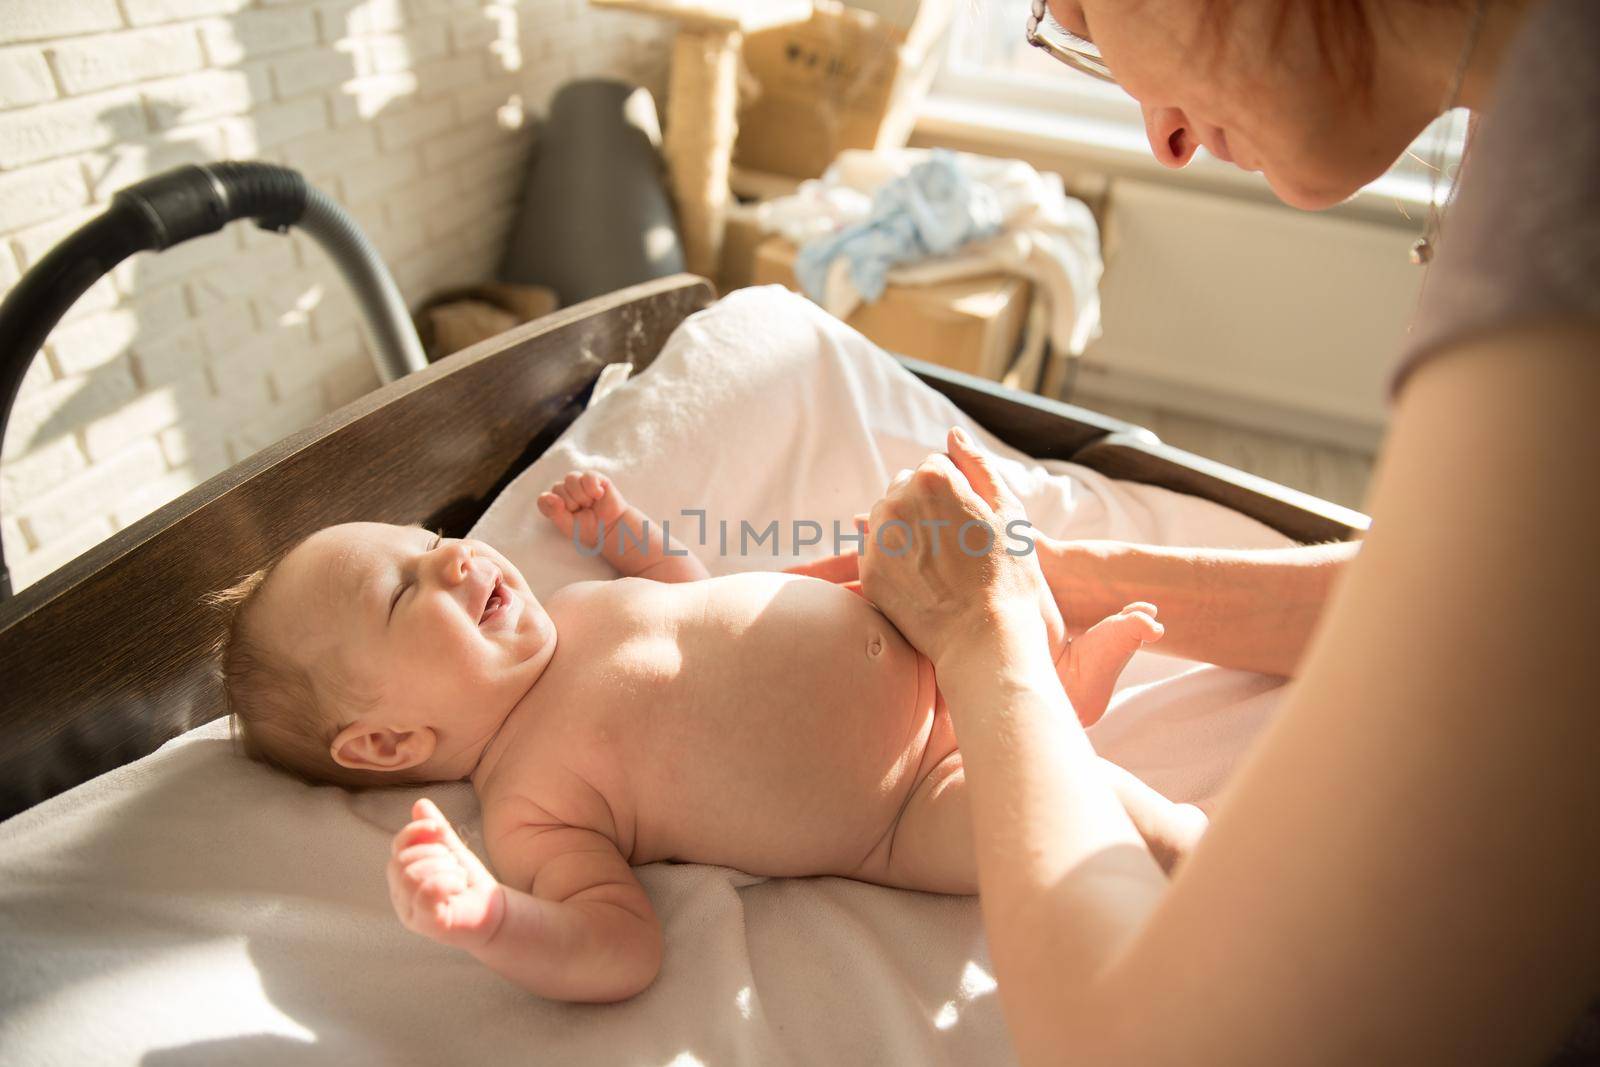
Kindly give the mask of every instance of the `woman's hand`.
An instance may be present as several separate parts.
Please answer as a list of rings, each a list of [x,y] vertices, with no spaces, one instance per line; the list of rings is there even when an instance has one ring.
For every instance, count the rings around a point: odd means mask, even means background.
[[[968,648],[986,647],[997,638],[1019,649],[1037,634],[1037,651],[1054,659],[1064,644],[1066,630],[1036,558],[1022,506],[995,470],[990,458],[959,428],[952,428],[947,439],[948,454],[934,453],[915,470],[900,473],[869,514],[866,546],[859,563],[863,592],[937,668]]]

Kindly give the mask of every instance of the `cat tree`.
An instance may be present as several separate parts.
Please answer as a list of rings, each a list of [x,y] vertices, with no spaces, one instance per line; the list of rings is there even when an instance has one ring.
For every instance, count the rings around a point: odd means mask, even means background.
[[[688,270],[706,277],[717,276],[729,189],[730,163],[737,130],[739,52],[744,34],[802,22],[812,17],[812,0],[588,0],[594,8],[642,13],[673,20],[677,27],[672,56],[664,149]]]

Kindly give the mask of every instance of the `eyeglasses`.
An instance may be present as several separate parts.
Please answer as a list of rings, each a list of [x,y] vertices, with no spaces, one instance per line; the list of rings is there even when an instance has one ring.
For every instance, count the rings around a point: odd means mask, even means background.
[[[1080,72],[1101,81],[1117,84],[1105,63],[1097,46],[1090,41],[1074,34],[1059,24],[1048,10],[1046,0],[1032,0],[1031,11],[1027,22],[1026,39],[1029,44],[1042,50],[1058,61]]]

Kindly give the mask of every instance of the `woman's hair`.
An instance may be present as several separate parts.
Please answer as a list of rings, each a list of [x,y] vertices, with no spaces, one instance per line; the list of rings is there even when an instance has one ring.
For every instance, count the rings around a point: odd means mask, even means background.
[[[315,672],[295,662],[260,631],[260,593],[288,549],[274,561],[227,588],[207,595],[204,602],[223,613],[223,630],[213,646],[233,739],[246,757],[286,771],[309,784],[334,784],[350,789],[411,784],[423,780],[410,773],[360,770],[342,767],[330,755],[331,742],[343,725],[341,713],[364,702],[351,686],[328,671]]]

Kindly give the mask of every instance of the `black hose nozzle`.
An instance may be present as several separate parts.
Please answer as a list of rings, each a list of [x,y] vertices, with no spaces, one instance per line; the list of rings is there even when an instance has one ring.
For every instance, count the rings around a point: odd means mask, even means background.
[[[427,365],[401,294],[377,253],[348,214],[291,168],[246,161],[181,166],[116,191],[106,211],[68,236],[25,273],[0,304],[0,438],[26,372],[54,326],[87,289],[128,257],[143,251],[160,252],[186,240],[217,232],[230,222],[250,217],[262,228],[282,233],[295,224],[320,244],[352,285],[373,338],[378,374],[386,382]],[[10,577],[0,550],[0,601],[10,596]]]
[[[301,218],[307,199],[307,183],[297,171],[269,164],[249,162],[226,162],[213,164],[182,166],[128,186],[113,195],[111,213],[119,216],[123,224],[139,234],[139,251],[160,251],[189,239],[216,232],[233,220],[252,217],[262,228],[282,233]]]

